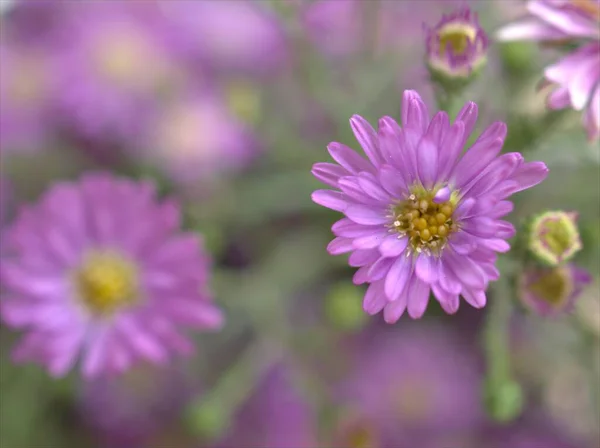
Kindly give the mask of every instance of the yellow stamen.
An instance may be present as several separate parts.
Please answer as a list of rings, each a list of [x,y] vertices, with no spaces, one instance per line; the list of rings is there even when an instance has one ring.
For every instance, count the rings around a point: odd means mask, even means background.
[[[412,249],[418,252],[424,251],[429,252],[441,250],[446,244],[448,235],[456,229],[456,224],[451,220],[457,200],[454,194],[447,202],[440,204],[433,202],[436,190],[428,190],[420,186],[415,186],[407,199],[392,207],[392,223],[390,227],[401,235],[409,238]]]
[[[470,42],[474,42],[477,34],[476,28],[467,24],[450,23],[439,30],[440,46],[439,50],[440,52],[440,56],[444,56],[447,50],[449,44],[452,52],[456,55],[461,55],[466,51]]]
[[[139,282],[137,268],[133,263],[113,251],[97,251],[89,254],[80,268],[75,272],[74,281],[81,300],[93,314],[109,314],[119,308],[133,304],[139,299]]]

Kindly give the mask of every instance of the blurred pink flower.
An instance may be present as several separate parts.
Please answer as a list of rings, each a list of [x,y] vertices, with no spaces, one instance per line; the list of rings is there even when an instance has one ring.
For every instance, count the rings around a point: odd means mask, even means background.
[[[316,439],[316,420],[302,392],[293,385],[293,372],[289,366],[283,365],[277,365],[270,370],[261,381],[255,392],[241,408],[224,438],[216,444],[216,448],[245,447],[282,448],[311,448],[317,446]]]
[[[360,0],[318,0],[311,2],[304,2],[302,14],[302,22],[306,30],[307,36],[320,51],[329,56],[336,57],[348,57],[358,51],[364,44],[365,29],[364,16],[367,4]]]
[[[480,373],[477,359],[469,346],[455,332],[444,326],[408,323],[398,329],[377,329],[364,334],[350,345],[350,360],[346,370],[348,374],[338,388],[341,406],[354,416],[354,422],[364,422],[361,438],[374,443],[355,446],[392,446],[400,448],[420,447],[428,441],[443,436],[447,438],[473,432],[484,422],[485,415],[480,403]]]
[[[3,227],[8,217],[9,208],[12,200],[12,189],[10,183],[7,179],[3,178],[0,172],[0,231]],[[0,239],[1,242],[1,236]]]
[[[125,448],[147,446],[151,440],[158,436],[180,418],[183,408],[193,394],[198,392],[198,387],[180,365],[171,365],[158,368],[151,366],[139,366],[119,377],[101,378],[84,382],[80,387],[79,408],[82,418],[91,428],[104,447]]]
[[[257,148],[250,130],[243,124],[233,117],[222,100],[217,95],[207,91],[197,92],[186,91],[185,95],[166,104],[155,113],[144,134],[138,136],[139,154],[141,158],[147,158],[169,174],[171,178],[183,184],[210,182],[215,180],[224,174],[237,171],[247,165]]]
[[[153,111],[160,106],[160,99],[172,89],[176,88],[181,78],[180,68],[174,57],[175,51],[169,38],[170,32],[165,22],[150,2],[111,2],[70,2],[68,16],[64,24],[71,37],[68,45],[56,50],[60,55],[62,69],[58,109],[67,127],[84,137],[104,142],[128,144],[136,140]]]
[[[583,122],[590,140],[600,139],[600,0],[529,0],[528,9],[534,18],[507,26],[500,30],[497,35],[500,40],[534,40],[543,42],[566,43],[575,43],[577,47],[557,63],[546,68],[544,74],[548,84],[552,84],[555,88],[548,98],[548,107],[555,110],[570,107],[578,111],[583,111]]]
[[[592,278],[587,271],[572,264],[547,268],[531,268],[523,273],[520,280],[519,295],[522,302],[528,309],[542,316],[558,316],[573,310],[576,301],[586,285],[591,284]]]
[[[233,71],[251,74],[268,75],[282,67],[287,57],[288,45],[282,23],[279,18],[258,2],[252,1],[181,1],[177,2],[160,2],[160,7],[165,17],[178,32],[176,36],[177,46],[189,60],[196,61],[210,71]]]
[[[495,264],[497,253],[511,249],[506,240],[515,234],[514,226],[501,218],[511,212],[513,205],[508,199],[512,194],[536,185],[547,176],[548,170],[543,162],[526,162],[518,152],[499,155],[507,132],[506,124],[497,122],[488,127],[461,158],[461,153],[476,123],[478,107],[473,101],[466,103],[451,126],[447,112],[439,112],[431,119],[427,108],[416,91],[406,90],[402,102],[402,128],[390,117],[380,118],[378,132],[363,118],[355,115],[349,120],[354,133],[367,156],[367,161],[345,145],[335,142],[327,147],[336,164],[316,163],[311,171],[319,180],[335,190],[316,190],[312,196],[313,202],[342,213],[346,216],[332,226],[336,238],[327,247],[331,255],[350,253],[349,265],[359,268],[353,279],[355,284],[370,283],[363,302],[365,312],[373,315],[382,311],[386,322],[395,323],[406,310],[412,319],[421,318],[427,307],[431,291],[447,313],[455,313],[459,306],[459,294],[475,308],[485,307],[487,285],[500,276]]]
[[[179,232],[181,212],[174,201],[158,201],[153,183],[116,178],[107,173],[84,174],[79,181],[55,183],[36,204],[23,208],[7,231],[0,267],[0,277],[4,291],[0,306],[0,317],[10,327],[26,329],[27,333],[12,355],[15,362],[33,361],[45,366],[53,376],[65,375],[80,357],[83,377],[95,377],[104,373],[125,371],[140,359],[159,364],[168,363],[172,354],[190,354],[194,345],[180,333],[184,328],[217,329],[222,325],[223,316],[211,300],[207,288],[209,262],[198,235]]]

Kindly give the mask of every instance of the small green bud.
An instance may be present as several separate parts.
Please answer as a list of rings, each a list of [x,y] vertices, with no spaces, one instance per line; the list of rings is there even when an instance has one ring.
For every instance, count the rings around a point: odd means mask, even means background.
[[[362,328],[368,317],[362,307],[362,294],[360,290],[351,284],[343,283],[332,286],[325,299],[325,313],[327,318],[336,328],[346,331],[353,331]]]
[[[577,214],[572,212],[558,211],[549,211],[536,216],[530,224],[528,246],[533,255],[540,261],[550,266],[557,266],[571,259],[582,247],[580,236],[577,226]]]
[[[484,403],[489,415],[495,420],[502,423],[506,423],[511,421],[518,417],[522,411],[524,403],[522,388],[517,382],[510,380],[506,380],[502,382],[488,380],[484,385]]]
[[[204,440],[215,440],[219,435],[223,434],[229,419],[226,410],[216,402],[207,399],[192,404],[186,411],[185,420],[188,428],[193,435]]]

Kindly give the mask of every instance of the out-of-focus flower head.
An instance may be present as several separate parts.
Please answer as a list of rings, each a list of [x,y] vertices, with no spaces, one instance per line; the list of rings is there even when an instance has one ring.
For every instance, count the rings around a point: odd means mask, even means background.
[[[556,266],[572,258],[582,247],[580,236],[577,226],[577,213],[560,211],[549,211],[534,217],[531,223],[528,243],[530,251],[534,254],[537,259],[551,266]]]
[[[483,411],[480,402],[480,380],[477,360],[459,336],[446,328],[430,325],[419,327],[409,322],[398,331],[375,330],[362,335],[350,345],[351,353],[349,373],[339,386],[337,392],[340,406],[349,413],[342,416],[336,437],[350,444],[340,444],[335,446],[369,447],[376,446],[415,447],[434,437],[458,435],[471,430],[482,422]]]
[[[104,442],[104,446],[116,448],[127,448],[133,446],[146,446],[149,441],[157,436],[176,420],[192,393],[196,393],[197,386],[192,383],[179,364],[160,368],[152,366],[139,366],[119,377],[105,377],[85,382],[81,385],[80,410],[83,420],[97,433],[97,437]]]
[[[531,40],[561,44],[566,43],[575,44],[576,48],[553,65],[546,68],[544,73],[547,83],[556,87],[548,97],[548,108],[559,109],[570,107],[578,111],[583,111],[583,122],[591,141],[600,138],[600,0],[529,0],[527,9],[533,18],[509,25],[500,30],[496,36],[501,40]]]
[[[458,310],[460,294],[476,309],[485,306],[487,285],[500,276],[495,264],[497,253],[511,249],[506,240],[515,234],[514,225],[501,219],[514,208],[508,199],[513,193],[535,186],[546,177],[548,170],[543,162],[525,162],[519,152],[499,155],[507,130],[505,123],[497,122],[488,127],[465,153],[460,156],[477,120],[477,104],[470,102],[465,105],[451,126],[447,112],[439,112],[431,119],[427,108],[416,91],[405,91],[402,104],[402,129],[391,116],[379,119],[379,130],[375,131],[365,119],[355,115],[349,122],[367,157],[368,161],[343,144],[332,142],[327,149],[338,164],[316,163],[312,172],[321,181],[336,190],[318,190],[311,196],[316,203],[342,213],[346,216],[332,226],[336,238],[328,246],[328,252],[334,255],[351,252],[349,264],[359,268],[353,279],[355,284],[371,283],[364,298],[364,308],[370,315],[383,311],[385,322],[394,324],[407,309],[411,318],[419,318],[425,313],[431,290],[446,312],[453,313]]]
[[[477,15],[468,8],[463,8],[449,15],[445,15],[436,26],[427,30],[427,63],[433,78],[442,83],[467,82],[485,64],[488,44],[488,39],[486,33],[479,25]]]
[[[280,19],[258,2],[224,1],[186,1],[184,2],[161,2],[160,7],[164,16],[178,31],[177,46],[189,60],[199,62],[205,70],[221,72],[235,72],[267,76],[277,71],[284,65],[287,58],[287,40]]]
[[[234,446],[246,446],[288,448],[296,448],[317,446],[315,420],[308,403],[299,389],[294,385],[293,376],[293,371],[290,366],[282,364],[271,368],[261,381],[256,390],[240,409],[234,419],[224,438],[215,444],[215,448],[226,448]]]
[[[71,35],[70,42],[60,52],[62,66],[59,109],[66,126],[85,137],[112,143],[129,143],[136,140],[152,112],[159,107],[159,100],[165,93],[177,88],[181,75],[174,54],[166,23],[153,7],[152,2],[108,2],[80,3],[72,2],[69,7],[71,12],[65,24]]]
[[[522,303],[530,310],[542,316],[558,316],[571,311],[583,288],[591,282],[591,277],[588,272],[571,264],[548,268],[532,268],[526,271],[521,275],[519,293]]]
[[[16,152],[34,152],[42,150],[52,137],[52,126],[54,122],[52,114],[52,106],[57,94],[58,72],[57,60],[44,47],[29,45],[20,45],[15,42],[3,40],[0,46],[0,98],[0,154]]]
[[[151,120],[144,136],[138,140],[141,156],[155,162],[175,180],[183,184],[211,182],[224,174],[234,172],[246,166],[257,149],[256,143],[249,129],[231,114],[222,98],[212,92],[204,91],[186,92],[185,96],[174,99],[163,106]]]
[[[307,36],[315,46],[326,55],[332,57],[348,57],[357,52],[363,44],[364,28],[364,12],[368,5],[359,0],[319,0],[312,2],[305,2],[302,14],[302,20],[307,32]]]
[[[78,182],[60,182],[52,186],[37,203],[23,208],[6,232],[0,267],[0,279],[4,288],[0,309],[0,316],[8,327],[25,329],[26,333],[12,354],[16,362],[33,361],[43,365],[54,377],[66,374],[80,358],[83,377],[95,377],[105,373],[122,373],[141,359],[161,365],[169,362],[172,354],[190,354],[194,346],[181,332],[184,328],[215,329],[222,325],[223,315],[212,302],[207,287],[210,265],[198,235],[180,232],[180,212],[178,204],[170,200],[158,201],[153,183],[116,178],[106,173],[84,174]]]

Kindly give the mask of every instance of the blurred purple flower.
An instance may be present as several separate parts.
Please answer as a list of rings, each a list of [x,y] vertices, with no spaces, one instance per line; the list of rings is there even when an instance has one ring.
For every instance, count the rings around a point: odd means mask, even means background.
[[[399,330],[390,331],[376,330],[362,335],[351,349],[351,361],[346,371],[350,372],[340,385],[338,391],[341,406],[354,416],[354,422],[363,422],[362,427],[356,425],[345,441],[354,440],[355,445],[338,445],[343,446],[390,446],[406,448],[419,447],[429,440],[443,436],[448,438],[472,431],[483,422],[484,414],[480,404],[480,373],[477,359],[459,336],[446,328],[435,325],[416,327],[414,323],[408,323]],[[357,440],[364,440],[364,445],[356,444]]]
[[[546,82],[555,86],[555,90],[548,96],[548,108],[559,109],[570,107],[578,111],[584,110],[583,121],[590,140],[600,139],[600,2],[596,0],[529,0],[528,9],[533,18],[507,26],[498,32],[498,38],[505,41],[526,39],[561,44],[565,42],[577,42],[577,48],[554,64],[545,69]]]
[[[224,439],[216,444],[216,448],[247,447],[280,448],[310,448],[316,446],[316,429],[311,410],[302,393],[294,387],[292,380],[293,371],[287,365],[277,365],[271,369],[263,379],[255,392],[242,407],[235,418]]]
[[[339,190],[318,190],[311,196],[316,203],[345,214],[332,228],[336,237],[328,246],[328,252],[334,255],[351,252],[349,264],[359,268],[354,277],[354,284],[370,283],[364,299],[364,308],[370,315],[384,310],[384,320],[389,323],[395,323],[407,308],[411,318],[420,318],[425,312],[431,290],[447,314],[456,312],[459,306],[459,294],[476,309],[485,306],[488,282],[498,279],[499,273],[495,266],[496,252],[507,252],[510,248],[506,240],[514,235],[515,229],[511,223],[500,219],[511,211],[513,206],[507,199],[512,194],[536,185],[546,177],[548,170],[543,162],[525,163],[520,153],[510,153],[499,156],[507,130],[505,123],[497,122],[489,126],[461,158],[461,152],[475,125],[477,117],[477,105],[471,101],[465,105],[452,126],[446,112],[438,112],[431,120],[426,106],[415,91],[405,91],[402,106],[403,129],[390,116],[379,119],[379,130],[375,131],[364,118],[354,115],[350,121],[354,134],[368,157],[368,161],[343,144],[332,142],[327,149],[338,164],[316,163],[311,171],[322,182]]]
[[[139,151],[140,155],[154,161],[174,179],[182,183],[212,181],[225,173],[238,170],[247,165],[257,148],[250,131],[230,114],[225,103],[218,96],[206,91],[198,92],[187,91],[185,96],[175,99],[158,110],[141,138],[138,136]]]
[[[234,71],[262,75],[268,75],[282,67],[287,57],[287,43],[280,19],[257,2],[247,1],[183,1],[181,2],[161,2],[160,6],[165,17],[178,32],[177,45],[188,59],[199,62],[206,69],[219,71]]]
[[[114,448],[125,448],[145,446],[177,420],[185,404],[198,388],[180,367],[171,365],[160,368],[149,366],[138,367],[117,378],[100,378],[81,384],[80,409],[83,420],[93,429],[103,446]]]
[[[485,63],[488,40],[485,31],[480,27],[477,15],[468,8],[462,8],[448,15],[443,16],[440,22],[434,27],[427,30],[427,62],[432,73],[448,78],[467,78],[480,68]]]
[[[307,36],[320,51],[331,57],[348,57],[357,51],[364,42],[364,15],[365,3],[360,0],[319,0],[312,2],[306,2],[302,14],[302,21],[307,32]]]
[[[224,320],[222,314],[212,302],[208,293],[209,259],[203,251],[198,234],[178,233],[181,212],[174,201],[158,202],[154,184],[116,178],[107,173],[85,174],[78,182],[60,182],[51,187],[38,203],[22,209],[13,223],[6,231],[0,273],[4,294],[0,303],[1,318],[10,327],[25,328],[28,332],[13,354],[15,362],[34,361],[45,366],[54,377],[66,374],[81,355],[81,371],[85,377],[95,377],[101,374],[123,372],[140,359],[160,364],[168,363],[171,353],[190,354],[194,345],[179,331],[186,327],[204,330],[219,328]]]
[[[572,264],[548,268],[531,268],[523,273],[520,280],[520,299],[525,306],[532,311],[542,316],[558,316],[573,310],[576,301],[586,285],[591,284],[592,278],[587,271]]]
[[[52,122],[51,108],[57,85],[57,63],[43,47],[17,45],[13,42],[3,40],[0,46],[0,108],[0,155],[12,152],[35,152],[43,149],[51,136]]]
[[[59,103],[58,107],[67,127],[85,137],[113,143],[129,143],[136,140],[140,132],[144,129],[151,114],[159,105],[161,95],[176,87],[181,78],[179,67],[173,57],[174,52],[165,23],[152,7],[152,2],[112,2],[74,3],[70,4],[70,13],[65,24],[71,36],[70,43],[60,50],[62,68]]]
[[[2,229],[7,219],[10,205],[12,197],[12,189],[10,184],[8,180],[4,178],[0,175],[0,230]]]

